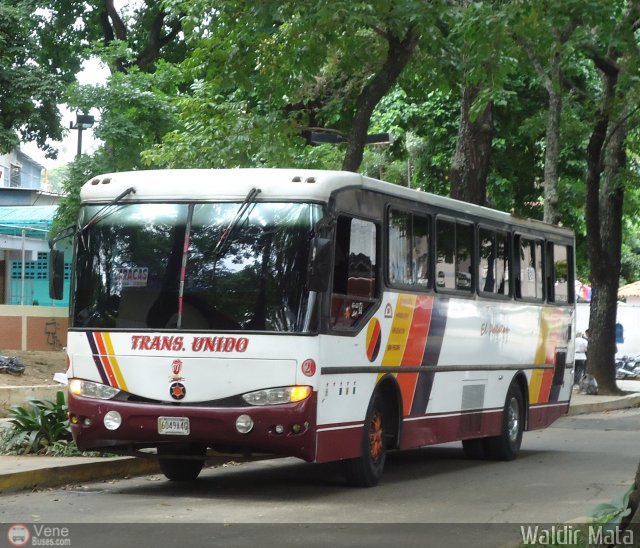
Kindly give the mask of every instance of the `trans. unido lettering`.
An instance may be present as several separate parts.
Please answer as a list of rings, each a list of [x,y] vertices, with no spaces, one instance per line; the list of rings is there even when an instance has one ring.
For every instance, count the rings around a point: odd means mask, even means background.
[[[229,337],[216,336],[212,337],[194,337],[191,342],[191,351],[196,352],[226,353],[237,352],[241,353],[246,351],[249,341],[247,337]],[[133,335],[131,338],[131,349],[141,351],[179,351],[186,350],[185,341],[183,336],[153,336]]]
[[[243,337],[194,337],[192,344],[192,351],[197,352],[242,352],[246,351],[249,342],[247,338]]]

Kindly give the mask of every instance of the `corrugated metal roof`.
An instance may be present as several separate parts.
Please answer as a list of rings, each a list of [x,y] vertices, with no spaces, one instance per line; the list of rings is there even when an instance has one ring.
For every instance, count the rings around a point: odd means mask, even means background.
[[[58,206],[54,205],[48,205],[44,206],[0,206],[0,234],[21,235],[21,229],[24,228],[39,229],[37,230],[27,230],[27,236],[34,237],[44,238],[48,235],[40,230],[49,230],[52,224]]]
[[[619,288],[618,297],[640,297],[640,281],[637,281]]]

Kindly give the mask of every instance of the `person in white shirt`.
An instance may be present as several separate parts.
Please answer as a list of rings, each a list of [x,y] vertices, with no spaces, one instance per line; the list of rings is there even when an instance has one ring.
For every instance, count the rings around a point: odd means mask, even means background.
[[[586,366],[588,342],[588,330],[584,334],[578,332],[575,340],[575,347],[574,360],[575,364],[574,373],[574,385],[579,385],[580,380],[586,372]]]

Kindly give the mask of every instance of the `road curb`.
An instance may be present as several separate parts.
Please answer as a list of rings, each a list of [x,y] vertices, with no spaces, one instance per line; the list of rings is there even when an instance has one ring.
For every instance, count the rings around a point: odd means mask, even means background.
[[[155,474],[162,474],[158,461],[154,458],[124,457],[107,457],[91,462],[71,463],[2,474],[0,471],[0,493],[35,489],[49,487],[59,487],[70,484],[118,479]],[[265,460],[270,460],[277,457],[273,455],[260,454],[250,455],[230,455],[213,452],[206,457],[205,468],[218,467],[232,463],[237,464]],[[47,459],[47,456],[27,458]],[[70,462],[76,457],[65,457]]]
[[[640,407],[640,393],[636,393],[604,401],[587,402],[574,405],[570,405],[567,415],[572,416],[607,411],[626,409]],[[599,396],[594,396],[595,398]]]
[[[105,458],[104,462],[95,462],[72,464],[16,472],[0,475],[0,492],[16,491],[46,487],[54,487],[72,483],[95,481],[151,474],[160,472],[159,463],[154,460],[140,459],[132,457],[123,457],[117,459]],[[46,459],[47,457],[33,457]],[[75,457],[69,457],[70,461]]]

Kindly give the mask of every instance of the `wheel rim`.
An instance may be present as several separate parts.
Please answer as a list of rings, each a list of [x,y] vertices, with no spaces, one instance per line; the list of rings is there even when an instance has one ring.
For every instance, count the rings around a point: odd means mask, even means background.
[[[512,442],[516,442],[519,434],[520,426],[520,409],[518,401],[516,398],[512,398],[510,402],[508,410],[507,423],[507,429],[509,438]]]
[[[381,456],[383,449],[383,437],[382,416],[379,411],[375,411],[371,419],[369,437],[370,453],[373,460],[377,460]]]

